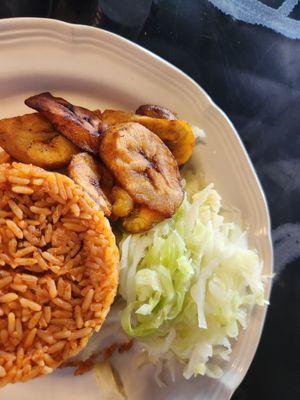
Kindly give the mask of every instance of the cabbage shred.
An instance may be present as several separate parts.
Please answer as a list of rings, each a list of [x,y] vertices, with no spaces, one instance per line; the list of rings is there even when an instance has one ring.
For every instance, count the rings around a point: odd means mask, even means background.
[[[199,374],[218,378],[222,373],[218,360],[227,360],[231,351],[232,339],[237,339],[240,327],[246,328],[249,312],[255,304],[261,305],[265,304],[261,262],[256,252],[248,248],[246,235],[239,226],[233,223],[226,223],[220,213],[221,199],[212,184],[195,193],[195,185],[190,185],[194,189],[186,197],[183,203],[173,218],[164,221],[144,234],[126,235],[120,243],[121,257],[121,264],[119,292],[127,304],[121,313],[121,323],[124,330],[129,336],[135,337],[149,354],[149,359],[155,363],[165,362],[170,364],[176,360],[183,364],[183,373],[186,379]]]

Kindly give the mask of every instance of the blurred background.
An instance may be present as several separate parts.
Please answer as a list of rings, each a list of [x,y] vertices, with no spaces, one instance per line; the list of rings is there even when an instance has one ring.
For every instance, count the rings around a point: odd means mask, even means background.
[[[222,0],[77,0],[0,0],[0,18],[27,16],[54,18],[70,22],[95,26],[114,32],[131,40],[159,55],[181,69],[198,82],[227,114],[237,129],[250,155],[266,193],[271,212],[276,272],[268,315],[259,348],[248,374],[234,396],[233,400],[300,399],[300,251],[300,114],[299,110],[300,94],[300,42],[261,25],[247,23],[259,10],[261,19],[266,11],[265,24],[270,27],[279,14],[272,11],[280,9],[279,26],[296,34],[300,17],[300,5],[295,0]],[[218,3],[228,8],[228,16],[217,8]],[[244,15],[238,10],[243,6]]]

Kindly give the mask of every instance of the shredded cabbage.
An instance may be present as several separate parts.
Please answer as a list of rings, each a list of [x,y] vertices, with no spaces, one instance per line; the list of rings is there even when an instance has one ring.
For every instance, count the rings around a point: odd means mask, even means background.
[[[191,189],[174,217],[164,221],[144,234],[126,235],[120,243],[121,257],[121,264],[119,292],[127,304],[121,314],[121,324],[127,334],[136,338],[147,351],[150,359],[155,363],[163,361],[170,363],[174,360],[180,361],[184,366],[183,373],[186,379],[199,374],[217,378],[223,373],[216,361],[216,357],[227,360],[231,351],[231,339],[237,339],[240,327],[246,328],[248,315],[252,306],[256,304],[261,305],[265,304],[263,281],[261,276],[262,264],[256,252],[248,248],[246,234],[235,223],[226,223],[220,213],[221,198],[211,184],[202,190],[195,191],[195,184],[189,184]]]

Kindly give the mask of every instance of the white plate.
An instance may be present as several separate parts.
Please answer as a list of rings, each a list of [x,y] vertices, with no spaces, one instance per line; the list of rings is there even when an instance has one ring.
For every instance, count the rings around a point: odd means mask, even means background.
[[[73,103],[93,108],[112,107],[132,110],[142,103],[158,103],[178,112],[180,117],[204,129],[207,135],[207,145],[194,155],[194,163],[204,166],[207,180],[214,182],[226,205],[234,206],[241,210],[243,221],[249,232],[250,245],[255,247],[264,263],[264,273],[270,275],[273,265],[269,215],[263,192],[250,160],[234,127],[226,116],[194,81],[177,69],[160,58],[130,42],[106,31],[89,27],[72,25],[53,20],[22,18],[0,21],[0,117],[12,116],[30,111],[23,103],[26,97],[42,91],[49,91],[65,97]],[[248,329],[240,335],[229,362],[225,365],[225,375],[219,380],[200,378],[187,382],[182,380],[161,391],[149,380],[146,386],[139,380],[129,380],[124,376],[131,400],[156,400],[183,399],[224,400],[229,398],[243,378],[254,356],[260,337],[266,310],[262,308],[254,308]],[[74,379],[70,370],[59,370],[52,375],[23,384],[10,385],[0,390],[0,400],[68,400],[96,400],[102,398],[90,373]],[[270,287],[268,283],[265,296],[269,296]],[[125,374],[131,369],[127,366]]]

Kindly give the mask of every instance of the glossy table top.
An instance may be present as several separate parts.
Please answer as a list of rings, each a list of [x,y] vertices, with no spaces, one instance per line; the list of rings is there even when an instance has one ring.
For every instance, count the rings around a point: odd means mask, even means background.
[[[227,114],[235,125],[249,153],[265,191],[269,205],[272,219],[276,277],[274,281],[270,305],[262,338],[256,356],[246,377],[234,396],[233,400],[300,399],[300,264],[300,152],[300,41],[289,39],[266,28],[237,21],[215,9],[208,0],[98,0],[85,1],[51,0],[2,0],[0,4],[0,17],[25,16],[51,17],[71,22],[98,26],[119,34],[143,46],[174,64],[195,79]],[[299,5],[294,13],[300,17]],[[272,1],[263,1],[271,5]]]

